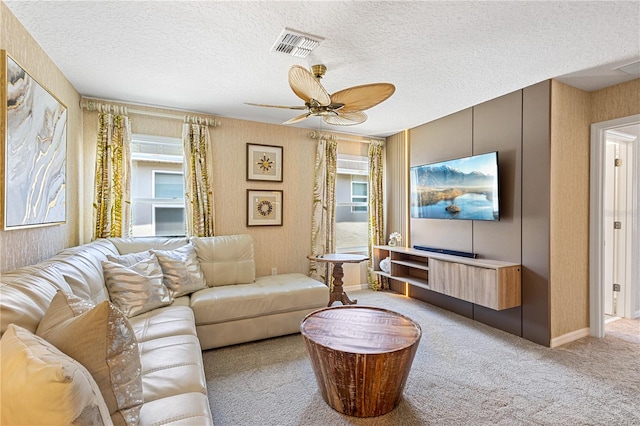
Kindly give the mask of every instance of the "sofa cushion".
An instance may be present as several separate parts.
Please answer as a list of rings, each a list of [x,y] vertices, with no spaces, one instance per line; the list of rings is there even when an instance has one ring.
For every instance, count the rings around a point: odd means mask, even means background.
[[[181,247],[189,242],[187,238],[181,237],[174,238],[158,237],[126,237],[124,238],[109,238],[109,240],[116,248],[119,254],[134,253],[152,249],[165,250],[170,250]]]
[[[305,275],[298,273],[260,277],[252,284],[240,284],[233,286],[222,286],[201,290],[191,295],[191,305],[195,317],[196,325],[210,324],[237,320],[285,312],[317,307],[328,301],[328,290],[325,285]]]
[[[73,317],[58,317],[60,322],[41,335],[63,352],[84,365],[94,378],[100,389],[115,425],[123,424],[132,425],[138,423],[140,408],[143,402],[140,360],[138,346],[134,332],[125,315],[107,300],[88,311]],[[62,310],[56,309],[44,315],[59,315]],[[60,292],[53,298],[65,298],[64,294]],[[66,314],[72,314],[73,310],[69,309]],[[58,305],[57,300],[52,305]]]
[[[141,360],[141,375],[144,399],[145,403],[155,400],[188,392],[206,393],[206,382],[200,345],[197,336],[189,335],[176,335],[150,340],[139,344],[139,348]]]
[[[106,260],[107,255],[117,253],[115,246],[109,241],[104,239],[100,239],[84,245],[69,248],[64,250],[55,256],[43,262],[47,267],[57,269],[63,276],[72,293],[76,294],[83,299],[87,299],[96,304],[108,299],[108,295],[104,283],[103,269],[100,261]]]
[[[102,264],[104,269],[105,281],[111,301],[129,317],[135,316],[160,307],[170,305],[173,300],[168,289],[164,286],[162,270],[155,254],[149,252],[149,257],[129,266],[106,260]]]
[[[232,235],[228,236],[204,237],[192,237],[191,242],[195,247],[196,253],[205,277],[208,286],[212,287],[233,284],[252,283],[255,279],[255,267],[253,249],[253,238],[249,235]]]
[[[111,424],[108,408],[94,379],[83,365],[60,351],[47,341],[18,326],[11,324],[0,341],[0,375],[2,394],[2,406],[0,423],[25,425],[64,424],[84,425]]]
[[[213,424],[209,401],[206,394],[192,392],[159,399],[153,401],[145,402],[141,411],[140,418],[140,425],[160,425],[183,426],[212,426]]]
[[[62,288],[69,292],[70,288],[66,284],[64,278],[58,271],[50,268],[42,268],[31,266],[6,273],[0,274],[0,332],[4,333],[9,324],[17,324],[31,332],[35,332],[42,317],[47,310],[58,289]]]
[[[159,338],[180,335],[189,335],[196,336],[196,330],[193,312],[188,306],[179,306],[173,304],[170,306],[158,309],[145,313],[129,319],[131,325],[134,331],[138,343],[142,343],[148,341]],[[175,299],[178,302],[184,299],[189,299],[186,297]]]
[[[193,245],[188,244],[175,250],[151,250],[157,257],[163,272],[163,283],[169,290],[173,298],[190,294],[195,291],[208,287],[205,279]]]

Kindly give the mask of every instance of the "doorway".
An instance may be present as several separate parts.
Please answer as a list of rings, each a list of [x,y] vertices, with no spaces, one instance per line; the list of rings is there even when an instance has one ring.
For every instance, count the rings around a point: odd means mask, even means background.
[[[640,192],[639,175],[637,169],[640,164],[640,114],[605,122],[593,124],[591,130],[591,208],[590,231],[590,335],[603,338],[605,331],[605,318],[623,317],[629,319],[640,317],[640,269],[639,206]]]

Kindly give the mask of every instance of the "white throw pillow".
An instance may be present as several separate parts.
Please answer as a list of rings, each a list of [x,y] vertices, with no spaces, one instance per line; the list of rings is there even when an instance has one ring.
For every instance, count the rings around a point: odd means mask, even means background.
[[[41,336],[69,356],[81,363],[91,374],[98,385],[113,421],[117,425],[136,425],[139,420],[139,415],[143,400],[140,355],[135,334],[126,316],[110,302],[105,300],[90,310],[75,316],[70,308],[65,316],[50,318],[60,313],[60,308],[45,312],[45,319],[51,325]],[[65,298],[65,294],[59,291],[53,299]],[[65,301],[53,300],[52,307],[61,304]]]
[[[0,423],[8,425],[61,425],[65,424],[88,425],[112,424],[109,411],[98,386],[87,369],[79,362],[66,355],[45,340],[14,324],[10,324],[0,341],[0,384],[2,391],[2,406]]]
[[[189,294],[207,287],[207,284],[193,245],[189,244],[174,250],[151,250],[157,257],[163,272],[163,283],[167,287],[174,298]]]
[[[161,267],[155,255],[150,253],[150,257],[128,267],[115,262],[107,261],[102,262],[106,285],[111,301],[129,317],[132,317],[170,304],[174,301],[167,288],[163,283],[163,275]]]
[[[107,254],[107,260],[129,267],[141,261],[150,259],[152,252],[149,250],[141,252],[131,253],[115,256]]]

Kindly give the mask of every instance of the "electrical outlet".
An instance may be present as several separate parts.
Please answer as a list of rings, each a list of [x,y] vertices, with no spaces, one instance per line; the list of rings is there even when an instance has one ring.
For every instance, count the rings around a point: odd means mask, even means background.
[[[271,275],[276,275],[278,274],[277,269],[277,267],[272,267],[271,270]]]

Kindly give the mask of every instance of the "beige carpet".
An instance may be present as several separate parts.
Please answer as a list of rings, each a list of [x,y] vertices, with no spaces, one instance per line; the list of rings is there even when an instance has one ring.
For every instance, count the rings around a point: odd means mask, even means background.
[[[405,314],[421,324],[423,335],[399,406],[384,416],[362,419],[342,415],[325,404],[318,390],[303,340],[299,334],[207,351],[203,353],[209,395],[214,421],[217,426],[272,425],[518,425],[640,425],[640,321],[619,320],[608,325],[605,339],[585,338],[555,349],[549,349],[421,302],[391,293],[363,290],[349,294],[361,304],[383,307]]]

